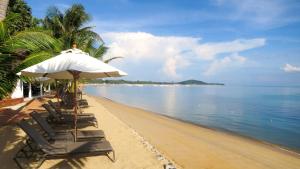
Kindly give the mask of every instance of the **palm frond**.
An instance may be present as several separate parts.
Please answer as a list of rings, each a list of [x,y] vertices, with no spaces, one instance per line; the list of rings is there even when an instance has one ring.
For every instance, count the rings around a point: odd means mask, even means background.
[[[14,61],[14,57],[12,55],[8,54],[0,54],[0,99],[2,99],[8,95],[10,93],[11,93],[15,86],[15,83],[17,79],[17,76],[12,71],[13,64],[11,63]]]
[[[5,23],[1,21],[0,24],[0,44],[4,42],[7,38],[9,34],[8,35],[7,29]]]
[[[51,51],[42,51],[34,53],[33,53],[28,56],[24,61],[15,68],[14,72],[17,73],[26,68],[39,63],[45,60],[49,59],[55,55],[56,54]]]
[[[102,62],[107,63],[112,62],[110,61],[117,59],[122,58],[124,57],[118,56],[117,57],[113,57],[105,60]]]
[[[91,53],[91,57],[92,56],[96,58],[103,58],[103,55],[107,52],[108,48],[109,47],[104,46],[104,44],[100,45],[99,47],[92,52],[94,53]]]
[[[70,7],[72,8],[70,8],[65,11],[64,20],[64,25],[67,31],[74,31],[76,30],[90,20],[90,16],[86,13],[84,7],[80,4],[75,4]]]
[[[18,33],[9,40],[7,41],[6,45],[9,50],[13,52],[13,51],[22,50],[30,52],[38,51],[43,50],[48,50],[59,51],[61,48],[61,42],[42,32],[37,32],[23,31]]]
[[[48,8],[46,16],[44,19],[43,24],[46,29],[48,29],[52,30],[53,36],[57,38],[60,38],[65,31],[63,23],[64,14],[56,7],[55,6],[53,7]]]
[[[5,76],[0,76],[0,99],[2,99],[7,96],[11,93],[12,93],[12,92],[15,87],[15,86],[17,79],[17,75],[10,72],[10,73],[5,74]]]

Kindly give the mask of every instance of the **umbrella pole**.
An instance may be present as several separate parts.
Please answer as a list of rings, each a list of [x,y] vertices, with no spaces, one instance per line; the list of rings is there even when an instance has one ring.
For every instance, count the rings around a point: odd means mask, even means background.
[[[59,95],[58,96],[59,92],[58,86],[57,81],[57,80],[55,79],[56,95],[57,101],[59,108],[60,108]]]
[[[76,75],[72,75],[74,76],[74,82],[73,80],[74,86],[74,106],[75,104],[74,111],[74,124],[75,126],[74,131],[75,129],[74,136],[74,140],[76,143],[77,139],[77,110],[78,112],[77,107],[78,109],[77,102],[77,84],[76,86],[77,77]]]

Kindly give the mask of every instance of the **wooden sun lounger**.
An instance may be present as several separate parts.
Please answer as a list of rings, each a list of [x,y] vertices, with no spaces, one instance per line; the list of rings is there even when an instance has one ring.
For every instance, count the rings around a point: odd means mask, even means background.
[[[74,125],[74,115],[72,114],[66,114],[62,115],[57,113],[49,104],[43,104],[42,106],[46,109],[49,114],[49,116],[48,120],[52,123],[61,124]],[[77,116],[77,122],[79,125],[82,124],[88,125],[92,125],[96,127],[98,127],[98,123],[96,118],[95,117],[81,116]]]
[[[55,103],[50,100],[48,100],[48,104],[56,111],[56,113],[63,115],[65,114],[69,114],[70,113],[66,113],[61,110]],[[77,115],[79,116],[83,116],[94,117],[94,114],[92,113],[81,113]]]
[[[73,142],[55,143],[51,144],[25,120],[21,120],[18,124],[22,130],[26,133],[34,146],[28,144],[16,153],[14,160],[21,169],[23,168],[22,164],[19,162],[23,159],[37,158],[40,162],[37,168],[39,168],[45,160],[52,159],[61,159],[87,157],[92,156],[105,155],[114,162],[115,160],[115,154],[113,149],[110,143],[106,140],[102,141],[80,142]],[[113,156],[112,158],[108,155],[113,152]]]
[[[65,106],[69,108],[72,108],[73,106],[73,98],[74,100],[73,96],[74,97],[73,93],[64,92],[61,94],[61,98],[62,102],[61,103]],[[84,108],[89,106],[87,101],[86,99],[82,99],[82,97],[76,101],[78,102],[77,103],[79,107]]]
[[[48,123],[40,114],[36,112],[34,112],[30,113],[31,116],[39,125],[45,132],[49,138],[50,141],[74,141],[74,132],[72,131],[55,131]],[[77,130],[76,136],[77,134],[77,140],[83,141],[86,140],[90,141],[93,140],[100,140],[106,137],[103,131],[101,130]]]

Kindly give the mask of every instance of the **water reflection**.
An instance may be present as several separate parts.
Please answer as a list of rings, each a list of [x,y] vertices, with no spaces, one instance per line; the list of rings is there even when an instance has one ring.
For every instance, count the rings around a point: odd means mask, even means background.
[[[164,105],[165,113],[166,111],[169,116],[171,116],[176,117],[176,113],[183,113],[181,112],[177,112],[174,110],[175,106],[176,104],[177,106],[176,100],[177,102],[176,97],[176,86],[170,86],[166,88],[165,89],[165,93],[163,97],[165,98],[163,100],[165,104]]]

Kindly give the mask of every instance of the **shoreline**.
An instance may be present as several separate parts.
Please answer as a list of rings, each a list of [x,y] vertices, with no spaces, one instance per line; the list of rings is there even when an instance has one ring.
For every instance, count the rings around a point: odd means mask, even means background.
[[[225,129],[219,128],[215,128],[211,127],[185,120],[170,116],[162,114],[149,110],[121,103],[113,100],[106,97],[99,97],[86,94],[90,97],[98,98],[102,98],[108,100],[117,104],[119,104],[136,109],[139,109],[143,111],[151,113],[155,115],[165,117],[174,120],[184,123],[188,125],[192,125],[196,127],[204,128],[210,130],[211,130],[214,132],[218,132],[232,136],[239,137],[244,139],[253,141],[258,143],[263,144],[266,146],[269,146],[283,152],[288,153],[291,155],[295,155],[296,157],[300,157],[300,149],[299,151],[286,147],[279,145],[273,143],[248,136],[244,135]]]
[[[272,160],[281,160],[281,158],[275,158],[275,156],[285,156],[289,161],[292,157],[299,165],[296,165],[300,167],[300,155],[299,153],[292,150],[286,149],[274,144],[234,133],[235,132],[225,131],[196,124],[157,113],[139,108],[134,107],[119,103],[107,98],[93,96],[87,95],[90,97],[94,98],[100,102],[106,109],[132,128],[148,140],[153,145],[169,157],[176,163],[184,168],[191,163],[191,161],[183,164],[182,160],[178,160],[173,156],[173,152],[169,153],[167,146],[164,147],[164,144],[170,144],[165,142],[169,139],[163,139],[159,140],[155,134],[151,133],[147,135],[143,130],[147,131],[152,129],[138,129],[143,124],[135,124],[134,120],[130,122],[130,118],[136,118],[138,121],[137,112],[129,118],[124,116],[129,115],[130,111],[136,111],[144,113],[147,117],[164,121],[171,124],[173,123],[180,127],[184,128],[186,127],[191,128],[196,131],[195,134],[199,131],[209,135],[216,135],[222,139],[236,142],[243,145],[252,146],[259,151],[256,157],[253,156],[255,152],[252,154],[247,152],[247,149],[242,148],[235,153],[230,153],[229,156],[238,156],[246,154],[257,160],[260,155],[264,156],[269,153]],[[224,145],[228,146],[228,147],[220,152],[224,153],[223,151],[228,151],[229,148],[235,150],[236,148],[226,145],[227,144],[224,140]],[[204,146],[213,146],[211,142],[204,143],[203,150],[208,148]],[[122,113],[118,113],[114,112],[114,107],[118,107]],[[229,167],[225,166],[219,167],[219,166],[215,168],[241,168],[239,167]],[[198,167],[207,167],[207,165],[197,166],[199,165],[195,164],[197,168]],[[215,147],[212,148],[217,150],[215,151],[220,151]],[[193,139],[192,137],[197,137],[192,135],[191,135],[191,139]],[[299,168],[294,166],[289,168]],[[263,167],[253,167],[256,168],[265,168]],[[205,137],[200,139],[201,142]],[[257,165],[261,165],[259,161]],[[195,144],[196,148],[199,145]],[[165,149],[161,150],[162,146]],[[190,133],[183,133],[185,134],[192,134]],[[178,133],[183,135],[182,133],[178,132]],[[184,142],[187,140],[181,140]],[[225,147],[221,145],[223,149]],[[220,158],[224,158],[221,155]],[[196,163],[195,159],[193,162]],[[120,115],[125,114],[127,115]]]

